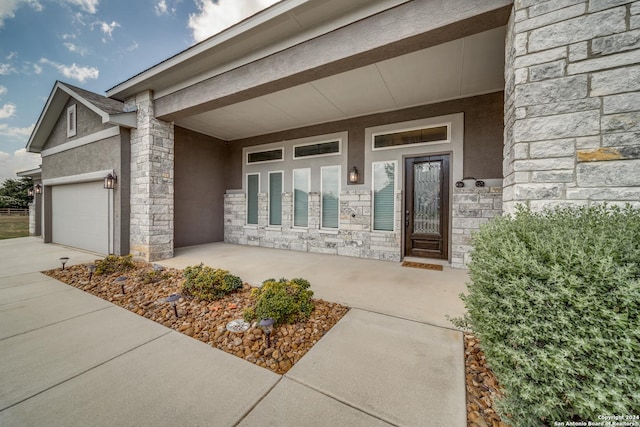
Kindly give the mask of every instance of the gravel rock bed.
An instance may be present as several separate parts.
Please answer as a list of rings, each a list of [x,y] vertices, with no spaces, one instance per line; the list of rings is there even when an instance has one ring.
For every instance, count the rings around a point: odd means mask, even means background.
[[[271,346],[267,348],[265,333],[254,323],[243,333],[230,332],[226,328],[227,322],[242,318],[244,309],[254,304],[250,296],[251,286],[245,283],[242,290],[215,301],[209,302],[183,297],[176,304],[179,318],[175,317],[173,306],[163,300],[171,294],[180,292],[184,281],[182,270],[168,268],[158,275],[148,263],[135,262],[135,269],[124,273],[98,276],[94,275],[90,281],[86,266],[79,265],[42,272],[60,281],[97,296],[144,317],[279,374],[285,373],[347,313],[349,307],[314,298],[315,308],[308,321],[275,328],[271,335]],[[493,408],[493,402],[500,394],[496,379],[487,365],[477,337],[470,333],[464,333],[467,401],[467,423],[469,427],[510,427],[502,421]],[[125,293],[122,293],[121,282],[115,283],[115,278],[126,276],[124,281]]]
[[[494,401],[497,397],[501,397],[500,389],[496,379],[492,371],[487,366],[484,353],[481,349],[479,340],[471,333],[464,333],[465,355],[465,368],[467,411],[467,421],[468,427],[509,427],[509,425],[502,421],[494,408]]]
[[[152,266],[145,263],[136,263],[136,269],[127,272],[110,275],[93,276],[90,283],[86,266],[79,265],[43,272],[51,277],[99,297],[144,317],[279,374],[285,373],[344,316],[349,307],[314,298],[315,308],[308,321],[276,327],[271,334],[271,347],[266,346],[266,337],[261,328],[254,323],[246,332],[231,332],[226,329],[227,322],[242,318],[244,309],[254,304],[250,296],[251,286],[245,283],[241,290],[213,302],[209,302],[183,297],[176,304],[179,318],[175,317],[173,306],[162,301],[171,294],[180,292],[184,281],[182,270],[167,269],[154,277]],[[120,283],[114,283],[115,279],[126,275],[124,295]]]

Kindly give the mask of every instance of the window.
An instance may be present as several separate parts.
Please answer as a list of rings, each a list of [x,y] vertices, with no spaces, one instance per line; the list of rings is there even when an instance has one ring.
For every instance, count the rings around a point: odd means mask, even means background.
[[[269,172],[269,225],[282,225],[282,202],[283,180],[283,172]]]
[[[67,108],[67,136],[70,137],[76,136],[77,132],[77,128],[76,123],[77,123],[76,108],[76,103]]]
[[[283,160],[283,148],[277,148],[279,149],[261,151],[257,152],[247,153],[247,164],[262,163],[266,162],[279,161]]]
[[[394,231],[395,193],[395,177],[396,161],[387,161],[385,162],[374,162],[372,165],[372,184],[374,192],[373,195],[373,230],[380,231]]]
[[[293,202],[294,206],[293,219],[293,223],[294,227],[308,227],[308,202],[310,183],[310,169],[295,169],[293,172]]]
[[[389,133],[374,135],[373,149],[395,148],[406,145],[420,144],[424,144],[436,142],[445,142],[449,140],[449,124],[441,125],[424,128],[407,130],[393,133]]]
[[[338,228],[339,220],[339,202],[340,180],[340,166],[329,166],[321,168],[321,228]]]
[[[336,140],[334,141],[317,143],[294,146],[294,159],[296,159],[313,156],[318,156],[336,154],[340,154],[340,140]]]
[[[258,205],[259,181],[259,174],[247,174],[247,224],[258,224]]]

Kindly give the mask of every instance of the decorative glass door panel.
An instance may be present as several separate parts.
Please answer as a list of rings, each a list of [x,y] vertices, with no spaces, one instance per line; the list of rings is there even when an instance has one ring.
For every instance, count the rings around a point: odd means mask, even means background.
[[[448,245],[449,187],[449,155],[439,155],[406,159],[405,168],[406,195],[405,200],[405,256],[411,256],[448,259]]]

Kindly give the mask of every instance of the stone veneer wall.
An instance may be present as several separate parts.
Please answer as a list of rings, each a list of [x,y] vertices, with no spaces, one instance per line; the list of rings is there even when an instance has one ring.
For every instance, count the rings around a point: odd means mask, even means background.
[[[320,230],[320,194],[316,192],[309,193],[309,228],[293,228],[293,199],[292,193],[283,193],[282,226],[268,226],[268,196],[265,192],[258,195],[258,225],[246,225],[246,195],[240,192],[230,192],[225,195],[225,242],[229,243],[286,249],[309,252],[349,256],[364,258],[397,261],[401,260],[401,232],[380,232],[371,230],[371,214],[372,196],[370,190],[349,190],[340,193],[340,207],[339,230]],[[401,192],[396,192],[396,209],[395,230],[401,230]]]
[[[454,188],[453,193],[452,220],[452,251],[451,264],[453,268],[465,268],[470,260],[470,252],[472,249],[472,233],[479,229],[480,225],[486,223],[492,218],[502,214],[502,187],[465,187],[463,188]]]
[[[31,236],[35,236],[36,234],[36,202],[32,202],[28,204],[29,216],[29,235]]]
[[[135,256],[150,261],[173,257],[174,185],[174,129],[172,124],[154,118],[152,93],[148,90],[125,102],[130,111],[137,107],[137,128],[132,129],[130,141],[131,145],[130,208],[130,252]]]
[[[618,0],[564,0],[560,1],[516,0],[508,26],[506,53],[505,81],[504,211],[512,214],[518,202],[528,205],[535,210],[555,206],[588,204],[605,201],[616,204],[631,203],[640,208],[640,1]]]

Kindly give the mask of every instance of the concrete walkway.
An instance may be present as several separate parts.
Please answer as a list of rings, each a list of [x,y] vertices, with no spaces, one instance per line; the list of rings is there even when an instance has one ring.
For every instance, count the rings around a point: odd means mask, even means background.
[[[375,312],[361,308],[352,309],[309,353],[283,377],[164,327],[93,296],[42,275],[38,271],[59,267],[59,256],[70,256],[69,265],[95,260],[95,255],[43,243],[35,238],[0,240],[0,426],[200,426],[465,426],[466,420],[462,337],[459,332],[393,316],[408,317],[392,303],[387,316],[378,290],[370,302],[361,296],[362,303],[376,308]],[[345,289],[352,285],[337,276],[333,286]],[[400,280],[393,285],[402,289],[407,281]],[[331,259],[325,259],[325,269],[332,269]],[[331,293],[323,287],[316,294]]]

